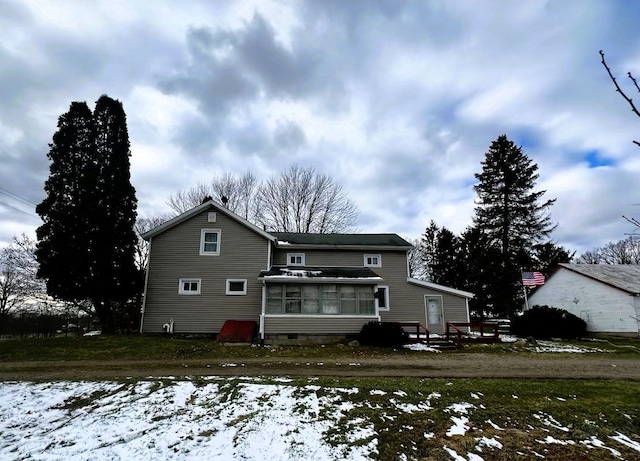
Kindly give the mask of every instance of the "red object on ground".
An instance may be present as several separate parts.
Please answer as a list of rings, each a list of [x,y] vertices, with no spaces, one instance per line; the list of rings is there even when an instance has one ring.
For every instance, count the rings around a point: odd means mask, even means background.
[[[226,320],[216,339],[217,342],[238,343],[251,343],[257,329],[257,324],[255,321],[233,320]]]

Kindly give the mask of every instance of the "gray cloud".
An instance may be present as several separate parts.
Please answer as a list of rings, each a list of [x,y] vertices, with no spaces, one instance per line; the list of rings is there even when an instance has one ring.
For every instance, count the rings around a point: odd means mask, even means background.
[[[555,239],[580,251],[623,237],[629,229],[620,217],[634,202],[632,185],[640,171],[638,152],[630,140],[637,137],[637,121],[614,92],[599,62],[598,49],[604,48],[619,76],[640,67],[637,32],[640,9],[623,2],[573,0],[565,2],[418,2],[393,0],[376,2],[300,2],[211,3],[190,0],[177,8],[164,4],[94,2],[75,5],[4,1],[0,10],[0,185],[38,203],[48,171],[47,146],[56,128],[56,120],[75,99],[93,103],[103,92],[123,101],[128,116],[136,186],[142,215],[160,211],[167,195],[220,172],[253,170],[264,176],[298,163],[334,176],[361,209],[360,230],[398,232],[410,238],[419,235],[430,219],[459,232],[470,222],[474,196],[472,186],[489,143],[502,133],[523,144],[524,151],[540,166],[540,186],[559,199],[551,213],[560,224]],[[33,229],[32,217],[0,207],[0,244],[21,228]],[[608,170],[590,171],[584,163],[585,154],[596,151],[613,164]]]

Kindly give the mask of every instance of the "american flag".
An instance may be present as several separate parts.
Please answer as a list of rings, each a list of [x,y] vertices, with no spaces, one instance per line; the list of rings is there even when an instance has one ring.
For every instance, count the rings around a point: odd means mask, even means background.
[[[524,286],[536,286],[545,284],[545,279],[544,275],[540,272],[522,272],[522,282]]]

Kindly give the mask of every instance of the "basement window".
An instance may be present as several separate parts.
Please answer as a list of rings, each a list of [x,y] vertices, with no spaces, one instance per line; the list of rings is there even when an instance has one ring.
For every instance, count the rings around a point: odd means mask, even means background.
[[[245,279],[226,279],[226,295],[247,295],[247,286],[246,288],[247,280]]]

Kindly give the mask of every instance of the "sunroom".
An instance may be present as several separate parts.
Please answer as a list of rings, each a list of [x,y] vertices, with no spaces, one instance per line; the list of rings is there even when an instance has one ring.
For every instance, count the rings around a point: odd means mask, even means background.
[[[384,279],[368,268],[347,268],[329,267],[315,268],[299,267],[275,267],[261,273],[259,279],[263,281],[263,306],[260,325],[260,332],[263,339],[267,335],[341,335],[358,333],[363,324],[373,320],[379,320],[378,285]]]

